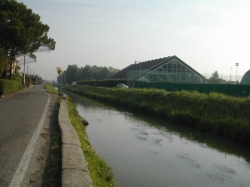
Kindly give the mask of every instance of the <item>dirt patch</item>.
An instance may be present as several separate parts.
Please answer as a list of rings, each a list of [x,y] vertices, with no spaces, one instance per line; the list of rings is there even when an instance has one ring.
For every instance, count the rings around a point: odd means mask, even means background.
[[[42,138],[43,138],[47,140],[51,139],[50,138],[50,134],[48,133],[43,133],[41,134]]]

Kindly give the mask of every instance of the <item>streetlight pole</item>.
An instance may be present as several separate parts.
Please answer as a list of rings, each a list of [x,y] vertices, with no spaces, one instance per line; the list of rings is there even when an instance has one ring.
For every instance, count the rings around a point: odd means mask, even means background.
[[[25,86],[25,54],[24,57],[24,71],[23,69],[24,75],[24,79],[23,77],[24,84]]]
[[[237,72],[239,64],[240,63],[237,63],[235,64],[236,68],[236,85],[238,80],[237,79]]]
[[[61,74],[61,92],[60,90],[61,100],[62,98],[62,76],[63,72],[61,68],[59,67],[57,67],[57,71],[60,76]]]
[[[61,100],[62,98],[62,72],[61,74],[61,92],[60,90]]]
[[[29,66],[27,64],[27,74],[26,71],[26,64],[33,62],[33,61],[31,61],[28,59],[27,61],[26,54],[24,54],[23,65],[23,83],[25,86],[26,80],[26,76],[24,75],[27,75],[27,77],[29,72],[28,71]],[[22,65],[22,63],[18,63],[21,65]],[[37,60],[34,61],[35,63],[36,61]]]

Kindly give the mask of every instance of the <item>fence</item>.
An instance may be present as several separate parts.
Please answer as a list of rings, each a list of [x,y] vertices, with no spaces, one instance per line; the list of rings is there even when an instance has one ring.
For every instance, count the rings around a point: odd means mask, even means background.
[[[99,80],[95,81],[97,80],[93,81],[92,80],[90,81],[79,81],[78,80],[77,85],[85,85],[92,86],[107,87],[116,87],[118,83],[122,83],[127,84],[127,81],[125,80],[101,80],[97,81]]]
[[[196,91],[202,93],[206,93],[215,92],[222,93],[228,95],[240,97],[246,97],[250,96],[250,85],[232,84],[193,84],[177,83],[173,83],[155,82],[151,83],[145,82],[133,82],[133,87],[136,88],[149,88],[164,89],[168,91],[179,91],[183,90],[192,91]]]
[[[228,95],[240,97],[246,97],[250,96],[250,85],[234,84],[198,84],[180,83],[176,83],[156,82],[134,81],[135,82],[131,82],[128,86],[131,88],[148,88],[163,89],[167,91],[179,91],[183,90],[192,91],[196,91],[202,93],[206,93],[215,92],[222,93]],[[125,83],[125,85],[127,81],[123,80],[104,80],[102,81],[81,81],[77,82],[77,85],[87,85],[91,86],[110,87],[115,87],[119,83]]]

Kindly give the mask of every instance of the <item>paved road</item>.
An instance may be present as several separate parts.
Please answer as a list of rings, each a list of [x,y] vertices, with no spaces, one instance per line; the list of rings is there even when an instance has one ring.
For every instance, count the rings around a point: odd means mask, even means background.
[[[43,120],[44,116],[43,116],[47,109],[49,101],[49,96],[44,89],[42,85],[37,85],[27,90],[11,96],[4,98],[0,98],[0,187],[8,187],[18,173],[18,171],[21,172],[25,167],[20,167],[20,162],[26,162],[30,158],[23,157],[27,151],[28,147],[34,147],[34,144],[30,144],[34,140],[35,134],[39,134],[38,128]],[[17,185],[11,185],[14,186],[19,186]]]

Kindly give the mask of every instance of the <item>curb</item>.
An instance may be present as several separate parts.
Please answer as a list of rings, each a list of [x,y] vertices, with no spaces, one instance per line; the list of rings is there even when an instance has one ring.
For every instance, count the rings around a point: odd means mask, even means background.
[[[63,94],[63,98],[60,103],[59,115],[58,116],[59,125],[61,130],[62,138],[62,187],[93,187],[92,181],[89,173],[88,170],[87,164],[84,156],[78,136],[68,117],[68,110],[66,102],[67,95]]]

